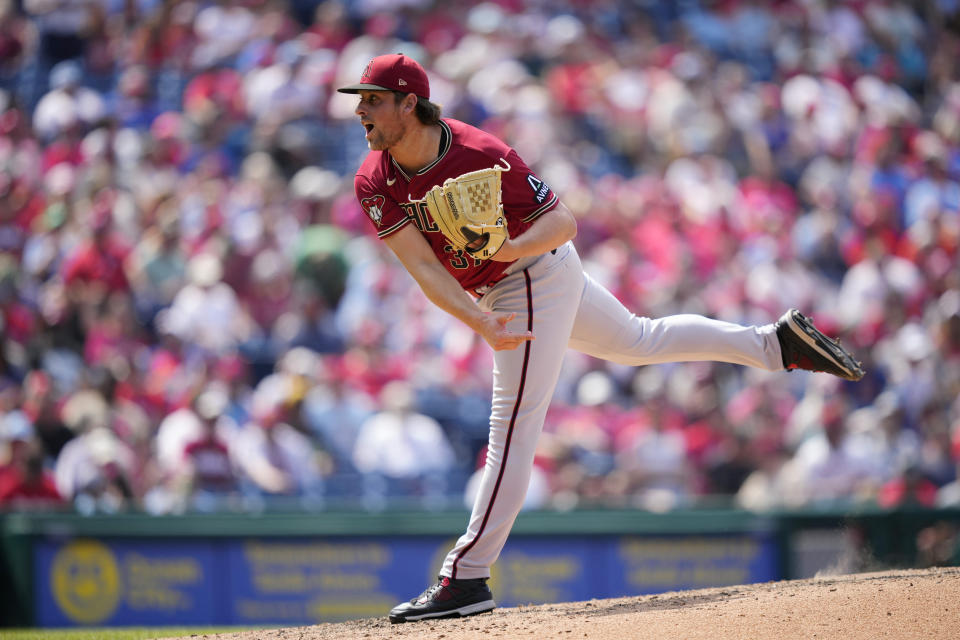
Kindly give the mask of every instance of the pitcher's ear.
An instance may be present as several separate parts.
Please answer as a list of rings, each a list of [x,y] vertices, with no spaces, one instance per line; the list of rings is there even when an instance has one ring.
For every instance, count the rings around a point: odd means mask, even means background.
[[[405,111],[410,112],[414,112],[416,108],[419,99],[416,94],[410,93],[404,98],[403,103],[403,107]]]

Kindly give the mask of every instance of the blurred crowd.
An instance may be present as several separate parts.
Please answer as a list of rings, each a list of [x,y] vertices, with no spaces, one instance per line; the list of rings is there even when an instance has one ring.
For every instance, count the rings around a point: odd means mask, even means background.
[[[806,372],[770,373],[725,364],[691,363],[628,369],[569,352],[545,428],[527,501],[528,508],[633,507],[659,511],[701,504],[716,496],[753,510],[832,505],[960,505],[960,2],[953,0],[614,1],[250,0],[192,1],[0,0],[0,509],[66,508],[85,513],[143,510],[150,513],[415,504],[428,509],[468,504],[486,443],[492,357],[483,340],[429,303],[375,236],[353,195],[352,176],[367,150],[352,96],[338,94],[375,54],[404,52],[424,63],[443,113],[480,126],[512,144],[580,220],[576,245],[587,269],[641,316],[692,312],[746,324],[766,324],[796,306],[861,357],[868,374],[859,384]]]

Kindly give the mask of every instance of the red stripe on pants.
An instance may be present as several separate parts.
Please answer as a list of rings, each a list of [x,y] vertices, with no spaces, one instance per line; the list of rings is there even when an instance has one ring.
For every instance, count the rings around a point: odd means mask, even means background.
[[[480,527],[474,539],[460,551],[452,566],[452,578],[456,580],[458,564],[461,558],[473,548],[482,535],[488,522],[501,484],[508,458],[511,439],[519,410],[522,400],[531,350],[531,344],[529,340],[525,344],[525,351],[516,401],[508,428],[504,451],[497,479]],[[527,331],[533,331],[533,309],[531,280],[528,270],[524,269],[523,273],[525,278],[528,314]]]

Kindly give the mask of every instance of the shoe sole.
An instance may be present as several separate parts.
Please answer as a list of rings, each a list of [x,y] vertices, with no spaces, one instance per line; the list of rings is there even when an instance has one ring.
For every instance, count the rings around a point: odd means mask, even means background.
[[[478,614],[493,610],[496,606],[495,601],[491,599],[486,601],[471,604],[452,610],[426,613],[417,615],[412,615],[401,617],[389,616],[390,622],[394,624],[427,619],[435,619],[464,617]]]
[[[786,322],[792,332],[823,357],[829,359],[845,373],[844,378],[855,381],[860,380],[864,375],[863,370],[844,349],[813,326],[811,322],[798,311],[794,311],[787,315]]]

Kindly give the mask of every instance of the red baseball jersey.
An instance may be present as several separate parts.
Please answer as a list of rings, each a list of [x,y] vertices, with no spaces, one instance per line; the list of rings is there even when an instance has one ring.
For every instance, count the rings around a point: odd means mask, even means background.
[[[514,150],[494,136],[455,119],[441,120],[442,131],[440,153],[435,161],[414,174],[406,173],[386,151],[371,151],[355,176],[355,193],[380,238],[386,238],[409,224],[414,224],[427,240],[440,261],[467,291],[473,293],[479,288],[496,282],[510,263],[477,259],[466,252],[453,247],[430,216],[424,199],[427,192],[433,187],[467,172],[498,166],[511,168],[502,173],[502,201],[510,237],[516,237],[528,229],[534,220],[557,205],[558,199],[549,187],[531,171]]]

